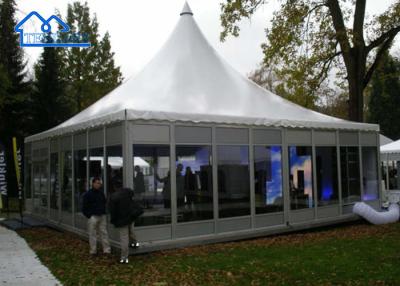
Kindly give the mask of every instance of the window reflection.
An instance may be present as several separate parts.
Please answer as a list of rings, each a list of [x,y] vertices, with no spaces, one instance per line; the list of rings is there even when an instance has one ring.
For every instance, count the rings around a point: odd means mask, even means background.
[[[361,197],[360,192],[359,154],[358,147],[340,147],[341,167],[341,174],[342,194],[342,198],[344,203],[349,203],[359,201]]]
[[[61,187],[61,192],[62,210],[71,213],[72,211],[72,155],[71,151],[64,151],[66,152],[61,152],[62,168],[61,178],[62,182]]]
[[[316,147],[316,166],[318,205],[325,206],[323,205],[338,204],[338,197],[337,162],[337,156],[336,147]]]
[[[52,212],[51,210],[53,217],[56,216],[56,212],[54,211],[58,210],[58,201],[59,191],[58,170],[58,153],[51,153],[50,160],[50,209],[54,210]]]
[[[282,177],[282,163],[281,146],[254,146],[254,174],[256,214],[275,212],[283,211]]]
[[[119,145],[115,146],[107,146],[106,151],[107,173],[107,196],[111,195],[114,192],[114,188],[115,182],[120,181],[118,182],[123,182],[123,164],[122,145]]]
[[[87,164],[87,154],[86,150],[78,150],[74,151],[74,176],[75,183],[74,181],[75,187],[75,211],[79,213],[80,212],[82,211],[82,203],[83,195],[87,190],[87,170],[86,172]]]
[[[178,222],[204,220],[213,218],[213,199],[212,176],[211,151],[211,147],[207,146],[177,146],[176,151],[177,181],[176,179],[177,192]]]
[[[395,161],[391,160],[389,161],[385,161],[383,162],[385,166],[384,171],[384,175],[386,185],[387,187],[387,177],[388,175],[389,183],[389,190],[397,190],[399,185],[400,185],[400,176],[399,176],[397,171],[400,170],[400,161]],[[388,174],[385,173],[388,171]]]
[[[89,151],[89,182],[91,182],[94,177],[99,177],[103,181],[104,164],[103,159],[104,161],[104,150],[101,146],[97,148],[91,148]]]
[[[218,172],[218,182],[219,218],[229,217],[250,215],[249,167],[249,161],[248,146],[217,146]]]
[[[25,156],[24,178],[24,186],[25,198],[27,199],[31,199],[32,197],[32,187],[31,182],[32,184],[31,178],[32,164],[32,160],[30,156]]]
[[[133,155],[134,173],[133,180],[135,198],[140,201],[144,208],[144,214],[136,221],[135,225],[140,226],[172,223],[171,222],[171,212],[170,208],[171,204],[170,197],[171,199],[170,161],[170,151],[168,146],[152,145],[133,145]]]
[[[313,194],[312,171],[312,148],[308,146],[289,146],[289,181],[290,203],[291,209],[296,209],[313,208]]]
[[[47,200],[48,202],[47,195],[47,161],[38,161],[33,163],[33,185],[34,209],[39,213],[45,214],[47,211]]]
[[[41,204],[40,187],[40,167],[38,163],[36,162],[34,162],[33,167],[33,189],[34,207],[36,209],[38,209],[42,203]]]
[[[370,200],[374,200],[378,199],[378,184],[377,161],[377,151],[376,147],[362,147],[362,153],[363,175],[363,200],[367,201]]]

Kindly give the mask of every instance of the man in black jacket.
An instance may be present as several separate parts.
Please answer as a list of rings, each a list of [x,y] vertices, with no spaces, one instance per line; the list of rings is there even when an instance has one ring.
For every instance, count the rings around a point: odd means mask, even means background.
[[[99,234],[103,249],[103,252],[107,254],[111,253],[111,252],[106,225],[106,199],[102,189],[102,185],[101,180],[98,176],[92,179],[92,187],[89,191],[85,193],[83,197],[82,208],[82,212],[88,219],[88,229],[90,250],[90,254],[95,255],[97,252],[97,234]]]
[[[138,204],[134,202],[133,197],[133,190],[126,188],[122,188],[122,181],[114,181],[114,188],[115,192],[111,196],[109,202],[109,208],[111,223],[116,227],[119,232],[120,236],[121,252],[121,256],[120,263],[128,263],[129,247],[129,239],[131,238],[133,242],[130,247],[136,248],[139,247],[134,231],[134,222],[138,215],[138,208],[140,208]]]

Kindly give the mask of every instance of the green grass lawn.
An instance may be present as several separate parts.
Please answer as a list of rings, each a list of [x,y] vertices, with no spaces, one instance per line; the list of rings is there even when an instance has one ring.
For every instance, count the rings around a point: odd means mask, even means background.
[[[244,241],[209,245],[159,252],[143,255],[131,256],[129,265],[116,264],[117,256],[109,257],[101,256],[91,259],[88,254],[88,244],[73,235],[43,228],[26,230],[19,232],[36,252],[41,260],[64,285],[400,285],[400,222],[391,225],[377,226],[358,224],[338,227]]]

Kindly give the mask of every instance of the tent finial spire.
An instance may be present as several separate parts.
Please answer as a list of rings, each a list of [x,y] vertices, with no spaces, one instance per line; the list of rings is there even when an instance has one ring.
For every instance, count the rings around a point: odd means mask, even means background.
[[[180,16],[186,15],[190,15],[193,16],[193,13],[190,7],[187,2],[186,0],[185,3],[181,13],[180,12]]]

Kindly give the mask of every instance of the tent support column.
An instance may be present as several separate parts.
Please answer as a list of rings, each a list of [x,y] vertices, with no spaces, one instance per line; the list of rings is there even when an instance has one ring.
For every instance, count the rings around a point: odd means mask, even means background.
[[[125,114],[125,118],[123,122],[122,141],[123,139],[123,183],[125,187],[133,189],[133,155],[131,143],[132,141],[132,135],[130,131],[130,125],[127,119],[127,112],[128,111],[124,110]]]
[[[389,154],[386,154],[386,189],[388,192],[389,188]]]

